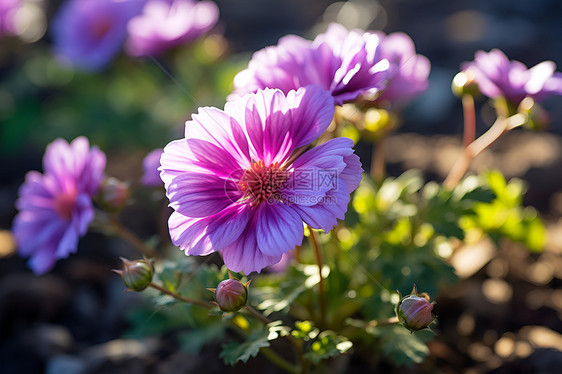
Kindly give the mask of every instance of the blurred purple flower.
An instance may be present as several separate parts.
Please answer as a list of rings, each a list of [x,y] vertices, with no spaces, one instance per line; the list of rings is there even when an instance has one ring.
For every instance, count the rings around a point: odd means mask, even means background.
[[[168,223],[173,243],[181,247],[187,255],[206,255],[212,252],[221,252],[226,266],[231,270],[249,273],[279,262],[283,254],[303,242],[303,221],[313,228],[329,231],[344,217],[351,194],[361,180],[361,163],[352,150],[353,141],[338,137],[304,152],[305,148],[323,133],[331,122],[334,112],[333,99],[328,92],[314,85],[289,92],[286,96],[278,89],[259,90],[226,104],[224,111],[214,108],[203,108],[186,123],[184,139],[173,141],[165,147],[161,160],[161,174],[173,212]]]
[[[133,56],[143,56],[158,55],[175,46],[192,41],[210,30],[218,20],[219,10],[215,3],[210,1],[178,0],[148,0],[141,14],[129,21],[128,26],[129,39],[126,45],[126,52]]]
[[[531,97],[534,101],[539,101],[549,96],[556,95],[562,95],[562,73],[556,72],[556,64],[551,61],[544,61],[529,69],[522,63],[518,61],[510,61],[504,53],[496,48],[488,52],[476,51],[474,62],[464,63],[462,67],[463,71],[469,70],[474,75],[480,91],[485,95],[493,99],[502,97],[516,104],[520,103],[525,97]]]
[[[89,71],[100,69],[107,64],[121,48],[127,36],[127,23],[131,18],[140,13],[145,0],[68,0],[61,8],[52,21],[52,34],[55,52],[64,63],[70,63],[76,68]]]
[[[310,84],[315,84],[332,93],[336,106],[354,100],[359,96],[366,93],[373,94],[384,88],[388,74],[389,62],[380,58],[377,49],[381,41],[381,34],[356,30],[349,31],[340,24],[331,24],[325,34],[321,34],[312,42],[291,34],[280,39],[278,45],[264,48],[254,54],[247,69],[239,73],[234,80],[235,91],[228,99],[264,88],[279,88],[285,93]]]
[[[79,137],[69,144],[65,140],[57,139],[47,147],[43,161],[44,174],[34,171],[28,172],[24,183],[20,189],[16,206],[19,211],[14,220],[13,231],[19,246],[20,256],[31,257],[29,265],[35,273],[40,274],[47,272],[53,267],[57,259],[64,258],[77,250],[78,238],[86,233],[89,223],[95,218],[91,198],[97,191],[103,179],[106,160],[105,154],[96,147],[91,148],[86,137]]]
[[[15,15],[18,10],[22,5],[22,0],[2,0],[0,3],[0,37],[6,35],[14,34],[16,33],[14,21]]]
[[[160,173],[158,169],[160,166],[160,159],[163,152],[163,148],[159,148],[152,151],[144,158],[143,163],[143,167],[144,173],[141,179],[141,184],[148,186],[154,186],[159,187],[163,185],[162,179],[160,177]]]
[[[377,51],[380,59],[387,59],[390,64],[388,79],[386,86],[374,100],[376,102],[393,102],[410,99],[414,97],[427,89],[428,85],[428,78],[430,71],[430,61],[424,56],[416,54],[414,43],[410,37],[404,33],[398,32],[385,36],[380,32],[382,40]]]

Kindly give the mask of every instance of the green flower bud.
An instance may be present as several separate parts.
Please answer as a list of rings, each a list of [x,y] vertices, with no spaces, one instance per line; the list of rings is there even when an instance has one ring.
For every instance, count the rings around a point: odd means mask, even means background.
[[[400,322],[408,329],[413,332],[427,328],[436,318],[432,311],[435,303],[431,302],[427,293],[418,294],[415,284],[411,294],[401,299],[396,308],[396,314]]]
[[[246,305],[248,296],[248,284],[244,284],[236,279],[228,279],[219,283],[215,291],[215,296],[217,304],[222,311],[227,313],[236,312]]]
[[[117,179],[112,177],[109,177],[104,180],[101,185],[98,194],[98,201],[101,206],[106,210],[111,212],[119,210],[125,206],[129,198],[129,186],[128,184]]]
[[[121,275],[124,283],[129,288],[126,290],[135,291],[141,291],[147,288],[151,284],[154,272],[154,268],[151,262],[147,259],[132,261],[130,261],[124,258],[120,258],[123,262],[123,270],[112,270]]]
[[[464,95],[479,96],[480,92],[474,75],[469,68],[468,70],[459,72],[453,79],[451,87],[453,94],[458,97],[462,97]]]

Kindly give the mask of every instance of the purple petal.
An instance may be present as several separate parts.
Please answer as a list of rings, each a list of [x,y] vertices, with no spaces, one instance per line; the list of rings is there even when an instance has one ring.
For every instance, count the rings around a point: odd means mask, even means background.
[[[229,245],[239,237],[245,229],[251,216],[251,209],[247,206],[243,205],[233,204],[222,211],[212,216],[204,218],[195,218],[187,217],[177,211],[173,212],[169,220],[170,233],[173,243],[185,250],[187,255],[206,255],[215,251],[219,251],[223,248]]]
[[[292,249],[297,245],[301,245],[302,243],[304,232],[302,221],[299,216],[293,209],[282,203],[263,203],[258,207],[256,228],[257,238],[257,243],[260,251],[264,254],[270,256],[280,256]]]
[[[258,247],[256,225],[256,216],[254,216],[248,224],[245,230],[239,238],[231,244],[227,246],[221,251],[225,265],[229,269],[236,272],[242,272],[249,274],[255,271],[260,273],[263,268],[276,263],[281,260],[281,255],[275,256],[265,255]]]
[[[143,169],[144,173],[141,179],[141,184],[148,186],[162,186],[163,183],[160,177],[160,174],[158,170],[160,166],[160,159],[163,152],[163,148],[159,148],[152,151],[144,158],[143,163]]]
[[[242,195],[233,182],[211,174],[204,174],[189,172],[185,172],[173,179],[167,188],[167,196],[170,201],[170,206],[179,212],[187,216],[197,218],[205,217],[213,215],[221,211],[231,204],[239,199]]]
[[[313,206],[293,205],[290,207],[298,213],[301,218],[306,224],[315,229],[321,229],[326,232],[329,232],[337,223],[337,219],[344,220],[347,207],[351,197],[347,191],[348,189],[343,180],[338,180],[338,188],[334,189],[328,191],[323,201]]]

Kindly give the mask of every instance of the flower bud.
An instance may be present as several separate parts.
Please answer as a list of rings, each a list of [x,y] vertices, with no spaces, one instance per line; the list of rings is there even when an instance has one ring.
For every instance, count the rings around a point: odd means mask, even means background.
[[[432,311],[435,303],[429,301],[429,297],[426,293],[418,294],[417,291],[415,284],[411,294],[401,299],[396,308],[396,313],[399,320],[406,328],[413,332],[414,331],[421,330],[427,328],[436,318]]]
[[[128,184],[117,179],[112,177],[110,177],[105,179],[100,187],[98,194],[98,200],[100,205],[105,209],[109,211],[117,211],[124,207],[127,202],[129,198],[129,186]]]
[[[132,261],[130,261],[124,258],[120,258],[123,262],[123,270],[113,270],[122,276],[123,281],[130,291],[141,291],[147,288],[151,284],[154,272],[154,268],[151,262],[147,259]]]
[[[227,313],[236,312],[246,305],[248,294],[248,284],[244,284],[236,279],[228,279],[219,283],[215,291],[215,297],[218,305],[222,311]]]
[[[453,79],[451,87],[453,94],[458,97],[462,97],[464,95],[478,96],[480,93],[477,83],[475,79],[475,74],[469,68],[467,70],[459,72]]]

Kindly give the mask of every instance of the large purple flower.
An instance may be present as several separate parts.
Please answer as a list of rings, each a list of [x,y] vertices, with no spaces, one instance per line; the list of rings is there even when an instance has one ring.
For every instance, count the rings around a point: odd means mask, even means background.
[[[0,36],[8,34],[16,34],[15,25],[14,21],[16,13],[22,5],[22,0],[2,0],[0,3]]]
[[[235,92],[229,99],[250,92],[265,88],[279,88],[285,93],[310,84],[315,84],[330,92],[334,98],[336,106],[354,100],[359,96],[366,93],[373,94],[384,88],[388,74],[389,62],[376,53],[382,37],[377,33],[354,30],[349,31],[339,24],[331,24],[326,33],[318,35],[312,42],[291,34],[280,39],[278,45],[264,48],[254,54],[247,69],[239,73],[234,80]]]
[[[20,256],[30,257],[29,266],[38,274],[44,273],[51,269],[57,259],[64,258],[76,251],[78,238],[86,233],[89,223],[95,218],[91,198],[97,191],[104,177],[106,157],[97,147],[90,148],[88,140],[82,136],[69,143],[61,139],[57,139],[47,147],[43,161],[44,175],[34,170],[27,173],[25,183],[21,186],[16,206],[19,211],[14,220],[13,231],[18,243]]]
[[[55,53],[64,61],[69,62],[78,69],[87,70],[96,70],[106,65],[121,48],[127,35],[127,23],[131,18],[140,13],[145,0],[68,0],[62,7],[52,22],[52,34],[55,47]]]
[[[359,184],[362,170],[359,158],[353,154],[352,141],[346,138],[336,138],[306,151],[310,143],[326,130],[334,114],[333,100],[329,93],[316,86],[308,86],[284,95],[279,89],[259,90],[226,104],[224,111],[214,108],[200,108],[199,113],[186,123],[184,139],[173,141],[165,147],[161,160],[161,174],[173,212],[168,223],[173,243],[181,247],[187,255],[206,255],[212,252],[221,252],[226,266],[233,271],[253,272],[280,261],[282,255],[303,242],[303,221],[313,228],[329,231],[345,214],[351,193]]]
[[[376,97],[375,102],[393,102],[410,99],[426,90],[428,86],[428,78],[430,71],[430,61],[424,56],[416,54],[414,43],[408,35],[400,32],[396,32],[385,36],[380,32],[382,40],[377,51],[380,59],[387,59],[390,64],[388,79],[385,87]]]
[[[510,61],[504,53],[496,48],[487,53],[483,51],[477,51],[473,62],[462,64],[463,71],[469,70],[473,74],[479,89],[485,95],[491,98],[503,97],[514,104],[518,104],[526,97],[532,97],[536,102],[553,95],[562,95],[562,73],[556,72],[556,64],[551,61],[544,61],[529,69],[522,63],[518,61]]]
[[[210,1],[178,0],[148,0],[141,15],[134,17],[128,24],[129,39],[126,46],[127,52],[133,56],[143,56],[158,55],[175,46],[189,42],[199,37],[211,29],[217,21],[219,12],[216,4]]]
[[[160,166],[160,159],[163,152],[163,148],[159,148],[152,151],[144,158],[143,163],[143,169],[144,173],[141,179],[141,184],[148,186],[162,186],[162,181],[160,177],[160,173],[158,169]]]

